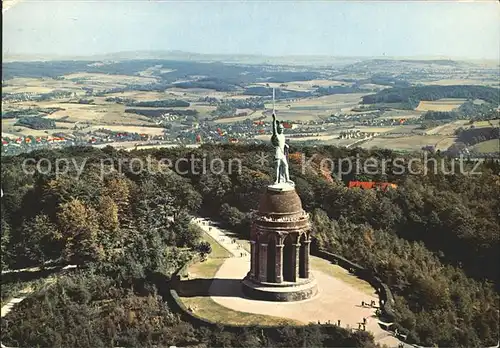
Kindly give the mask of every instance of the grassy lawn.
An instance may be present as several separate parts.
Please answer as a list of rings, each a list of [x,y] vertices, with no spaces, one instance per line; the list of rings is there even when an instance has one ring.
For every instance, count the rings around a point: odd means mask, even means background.
[[[196,309],[195,312],[198,316],[209,319],[209,320],[228,324],[241,325],[306,325],[303,323],[289,319],[270,316],[236,311],[230,309],[222,306],[213,301],[210,297],[194,297],[190,298],[182,298],[182,300],[188,308],[190,306]]]
[[[371,296],[375,295],[375,289],[367,282],[351,274],[343,268],[337,265],[333,264],[329,261],[316,257],[310,256],[310,264],[312,269],[320,271],[324,273],[342,281]]]
[[[193,277],[198,278],[213,278],[219,268],[225,260],[231,256],[230,252],[223,247],[209,235],[203,231],[202,240],[207,242],[211,245],[212,251],[207,260],[193,264],[188,268],[188,272],[191,278]]]
[[[182,301],[187,308],[191,307],[198,316],[217,322],[241,325],[303,325],[303,323],[288,319],[264,315],[235,311],[220,305],[214,301],[208,295],[189,297],[184,297],[179,294]],[[202,283],[196,285],[196,289],[191,289],[181,286],[181,293],[188,294],[192,291],[204,291],[208,292],[211,282],[209,279],[213,278],[222,264],[230,257],[230,253],[208,234],[204,233],[202,239],[210,243],[212,248],[212,252],[206,261],[194,264],[189,267],[188,271],[190,278],[200,279]],[[209,281],[203,282],[204,278]],[[200,290],[200,286],[204,288]]]

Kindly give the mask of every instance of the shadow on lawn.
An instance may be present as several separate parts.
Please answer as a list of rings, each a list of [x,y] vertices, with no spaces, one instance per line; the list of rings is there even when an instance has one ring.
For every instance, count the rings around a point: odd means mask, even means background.
[[[208,279],[199,279],[185,280],[180,282],[178,292],[179,296],[184,297],[207,296],[234,297],[243,297],[243,294],[241,290],[241,279],[227,279],[212,278]]]

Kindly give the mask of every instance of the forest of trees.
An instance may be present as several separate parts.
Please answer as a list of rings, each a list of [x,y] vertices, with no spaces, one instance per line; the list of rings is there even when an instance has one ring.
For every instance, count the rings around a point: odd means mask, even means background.
[[[256,98],[238,99],[230,99],[220,100],[213,98],[204,98],[206,103],[207,101],[212,105],[217,105],[217,108],[211,112],[212,115],[220,117],[230,117],[235,115],[238,109],[247,109],[247,108],[255,110],[264,108],[264,102],[263,98],[257,97]]]
[[[465,129],[459,128],[456,132],[458,142],[461,142],[469,146],[474,145],[481,142],[494,139],[500,139],[500,127],[483,127],[481,128],[475,128]]]
[[[21,117],[15,124],[15,126],[22,126],[37,130],[54,129],[56,128],[56,124],[54,120],[53,119],[49,119],[38,116],[34,116],[32,117]]]
[[[373,347],[373,338],[365,332],[352,332],[329,325],[312,325],[304,328],[282,327],[271,329],[252,328],[230,329],[195,326],[185,321],[169,307],[164,294],[168,291],[168,277],[195,254],[205,252],[200,237],[200,231],[190,224],[190,213],[197,213],[202,203],[202,197],[189,178],[184,178],[173,172],[163,172],[155,160],[150,171],[138,174],[135,168],[127,168],[124,173],[112,172],[101,180],[99,176],[101,159],[108,158],[124,161],[132,155],[109,148],[103,150],[81,147],[49,151],[36,151],[30,154],[38,158],[47,158],[55,164],[55,159],[68,156],[78,161],[88,159],[81,177],[77,180],[74,172],[59,176],[48,174],[25,175],[21,170],[23,156],[2,158],[2,187],[5,194],[2,199],[1,241],[2,269],[43,265],[47,262],[79,265],[79,271],[61,276],[55,284],[48,286],[39,286],[39,290],[2,320],[2,342],[11,346],[78,346],[82,347],[111,346],[191,345],[202,344],[227,347],[268,346],[296,347],[311,346],[338,346]],[[2,286],[2,300],[7,297]],[[14,284],[5,289],[12,291]]]
[[[472,100],[477,99],[481,99],[489,103],[498,104],[500,100],[500,89],[491,87],[470,85],[455,85],[451,86],[421,86],[401,88],[399,87],[382,90],[373,95],[367,95],[362,98],[363,104],[388,103],[408,103],[416,107],[421,100],[426,100],[430,101],[445,98],[463,98]]]
[[[59,157],[74,158],[77,162],[87,159],[82,175],[76,181],[74,172],[58,177],[48,174],[26,175],[20,169],[26,155],[2,159],[2,267],[15,268],[40,264],[48,260],[79,264],[82,269],[74,275],[63,276],[54,286],[43,289],[25,302],[2,322],[3,344],[14,343],[20,346],[33,346],[34,341],[53,346],[130,344],[141,342],[172,343],[184,345],[204,342],[211,346],[373,346],[370,336],[317,325],[302,329],[284,328],[262,333],[251,328],[241,332],[215,332],[183,322],[157,296],[163,291],[149,281],[158,274],[168,277],[196,251],[200,242],[199,231],[190,225],[188,213],[207,215],[224,223],[243,236],[248,235],[251,212],[258,207],[260,193],[271,182],[272,168],[255,163],[255,154],[272,150],[265,146],[206,145],[198,149],[177,148],[127,152],[106,148],[102,150],[83,147],[31,152],[29,157],[47,158],[53,162]],[[293,148],[291,152],[317,158],[302,171],[300,160],[291,160],[291,172],[304,207],[311,214],[315,247],[339,254],[373,271],[390,287],[395,297],[396,327],[412,341],[425,346],[479,347],[495,345],[498,340],[499,279],[498,244],[500,240],[498,163],[490,161],[480,165],[481,175],[454,174],[401,175],[390,170],[384,175],[350,174],[338,179],[316,167],[321,158],[339,159],[349,157],[394,159],[396,154],[388,150],[343,149],[326,146]],[[162,170],[157,161],[164,159],[192,158],[242,159],[242,172],[214,174],[200,169],[201,161],[181,164],[184,175]],[[395,182],[399,188],[385,191],[348,189],[345,182],[356,179]],[[152,164],[149,171],[138,173],[135,167],[117,165],[128,159],[148,157]],[[112,158],[116,169],[101,180],[101,159]],[[450,159],[435,157],[449,164]]]

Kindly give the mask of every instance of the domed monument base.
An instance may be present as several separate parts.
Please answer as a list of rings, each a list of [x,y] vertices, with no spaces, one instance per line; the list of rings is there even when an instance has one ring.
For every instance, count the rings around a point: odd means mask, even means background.
[[[285,282],[277,284],[276,283],[256,282],[247,276],[242,282],[243,292],[248,297],[259,300],[268,301],[284,302],[301,301],[311,298],[317,294],[317,282],[313,277],[303,282]]]
[[[308,214],[303,210],[300,198],[296,192],[294,186],[286,183],[270,185],[262,195],[258,211],[254,216],[251,234],[251,268],[241,284],[245,295],[259,300],[276,301],[298,301],[310,298],[317,294],[317,283],[309,271],[310,224]]]

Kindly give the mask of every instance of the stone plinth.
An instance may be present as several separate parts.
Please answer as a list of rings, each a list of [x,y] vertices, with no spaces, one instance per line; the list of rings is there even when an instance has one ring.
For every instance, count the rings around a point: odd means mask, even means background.
[[[310,233],[311,228],[308,214],[303,210],[300,198],[296,192],[294,186],[286,184],[270,185],[261,197],[258,212],[254,215],[251,234],[251,268],[243,282],[243,290],[246,295],[256,299],[274,301],[294,301],[303,300],[314,296],[317,292],[317,285],[309,271],[309,255]]]

